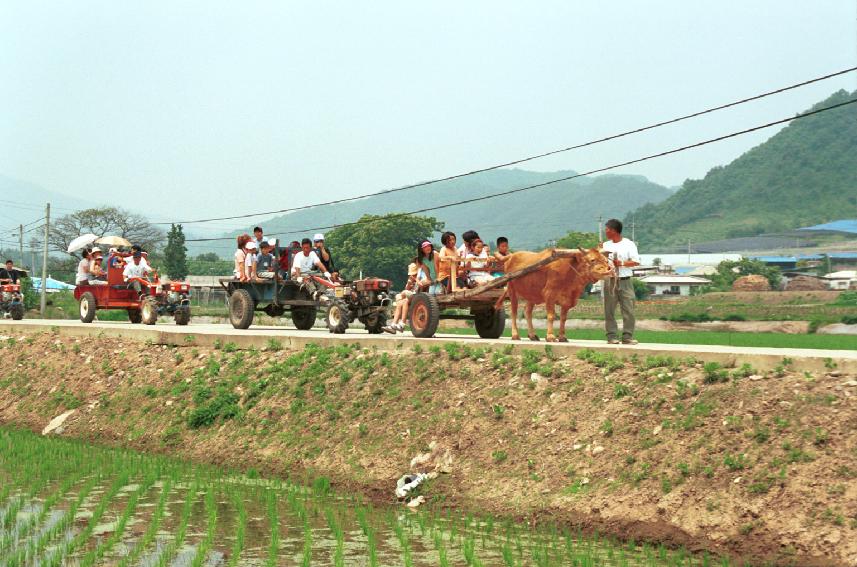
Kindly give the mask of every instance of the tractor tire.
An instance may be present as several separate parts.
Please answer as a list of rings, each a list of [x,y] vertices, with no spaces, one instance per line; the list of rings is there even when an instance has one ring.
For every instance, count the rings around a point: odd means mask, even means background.
[[[79,313],[81,322],[86,323],[91,323],[95,318],[97,306],[96,300],[94,294],[90,292],[86,292],[81,295],[79,302]]]
[[[299,307],[294,307],[291,311],[292,321],[296,328],[300,330],[309,330],[314,326],[317,314],[317,308],[313,306],[301,306]]]
[[[156,300],[151,297],[145,297],[142,302],[140,311],[141,313],[141,322],[146,325],[152,325],[156,324],[158,316],[158,308]]]
[[[440,320],[440,309],[436,299],[433,295],[421,292],[412,296],[410,304],[409,322],[412,333],[415,337],[422,338],[430,338],[435,334]]]
[[[387,325],[387,314],[383,312],[379,312],[366,318],[364,323],[367,331],[371,334],[381,334],[383,331],[383,327]]]
[[[128,309],[127,312],[130,323],[134,324],[138,324],[142,322],[142,314],[140,309]]]
[[[181,307],[175,310],[174,316],[176,325],[185,326],[190,322],[191,316],[190,307],[183,308]]]
[[[346,332],[350,321],[349,310],[343,303],[337,301],[331,304],[327,311],[326,318],[326,322],[330,333],[338,334],[342,334]]]
[[[254,316],[254,302],[248,291],[244,289],[236,289],[229,297],[229,319],[235,329],[248,329],[252,323]]]
[[[503,335],[505,328],[506,314],[504,309],[492,309],[489,311],[485,311],[477,313],[474,320],[476,330],[481,338],[490,339],[496,339]]]
[[[23,319],[25,311],[23,303],[14,303],[10,308],[10,315],[13,320],[19,320]]]

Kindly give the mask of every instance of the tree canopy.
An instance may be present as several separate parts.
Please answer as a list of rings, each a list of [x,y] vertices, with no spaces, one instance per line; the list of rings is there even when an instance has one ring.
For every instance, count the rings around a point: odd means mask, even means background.
[[[157,248],[164,242],[164,232],[154,226],[142,216],[116,207],[102,207],[82,210],[60,217],[52,223],[49,235],[49,244],[58,251],[65,252],[73,239],[84,234],[91,233],[100,237],[109,235],[120,236],[135,244],[139,244],[145,249],[151,251]]]
[[[188,269],[186,255],[185,238],[181,224],[172,224],[167,236],[167,244],[164,250],[164,271],[174,280],[180,280],[185,278],[188,274]]]
[[[338,268],[346,279],[356,279],[362,271],[364,277],[372,276],[390,279],[398,290],[405,285],[407,277],[407,266],[415,256],[418,244],[443,229],[443,223],[432,217],[410,215],[390,214],[388,215],[365,215],[355,224],[346,225],[335,229],[326,234],[326,243],[334,257]]]
[[[713,286],[721,290],[727,291],[731,289],[733,283],[740,277],[747,275],[761,275],[768,279],[771,289],[777,289],[781,280],[781,273],[779,268],[774,266],[770,266],[759,260],[744,258],[740,260],[736,261],[727,260],[720,263],[716,268],[717,272],[710,277]]]
[[[596,247],[600,244],[597,233],[570,231],[568,234],[557,241],[557,248],[565,248],[569,249],[582,248],[592,248]]]

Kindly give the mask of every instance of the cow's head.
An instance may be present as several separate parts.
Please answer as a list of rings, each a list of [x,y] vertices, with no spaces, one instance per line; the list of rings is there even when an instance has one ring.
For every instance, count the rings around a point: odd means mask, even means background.
[[[588,266],[590,275],[593,281],[601,280],[614,275],[612,264],[608,259],[603,250],[599,248],[585,249],[579,248],[584,263]]]

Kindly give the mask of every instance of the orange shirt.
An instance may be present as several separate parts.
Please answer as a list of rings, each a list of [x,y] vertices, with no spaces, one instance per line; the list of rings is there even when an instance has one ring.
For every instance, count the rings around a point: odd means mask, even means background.
[[[449,248],[445,246],[439,251],[439,263],[437,279],[440,281],[450,276],[451,272],[451,264],[448,260],[444,260],[444,258],[452,258],[457,261],[461,258],[457,250]]]

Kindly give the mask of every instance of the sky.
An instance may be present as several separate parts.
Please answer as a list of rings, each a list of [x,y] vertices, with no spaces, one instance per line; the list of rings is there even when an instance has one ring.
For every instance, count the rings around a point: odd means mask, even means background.
[[[43,2],[0,0],[0,173],[55,191],[152,215],[157,220],[183,220],[282,208],[362,194],[482,167],[601,137],[857,65],[857,3],[843,0],[818,0],[811,3],[770,0],[611,2],[323,2],[249,1]],[[530,170],[590,170],[796,114],[840,89],[857,90],[857,72],[690,122],[521,165]],[[772,129],[617,171],[642,175],[672,187],[728,162],[777,132]],[[223,231],[235,222],[209,224],[206,230]],[[0,197],[28,202],[26,194]]]

